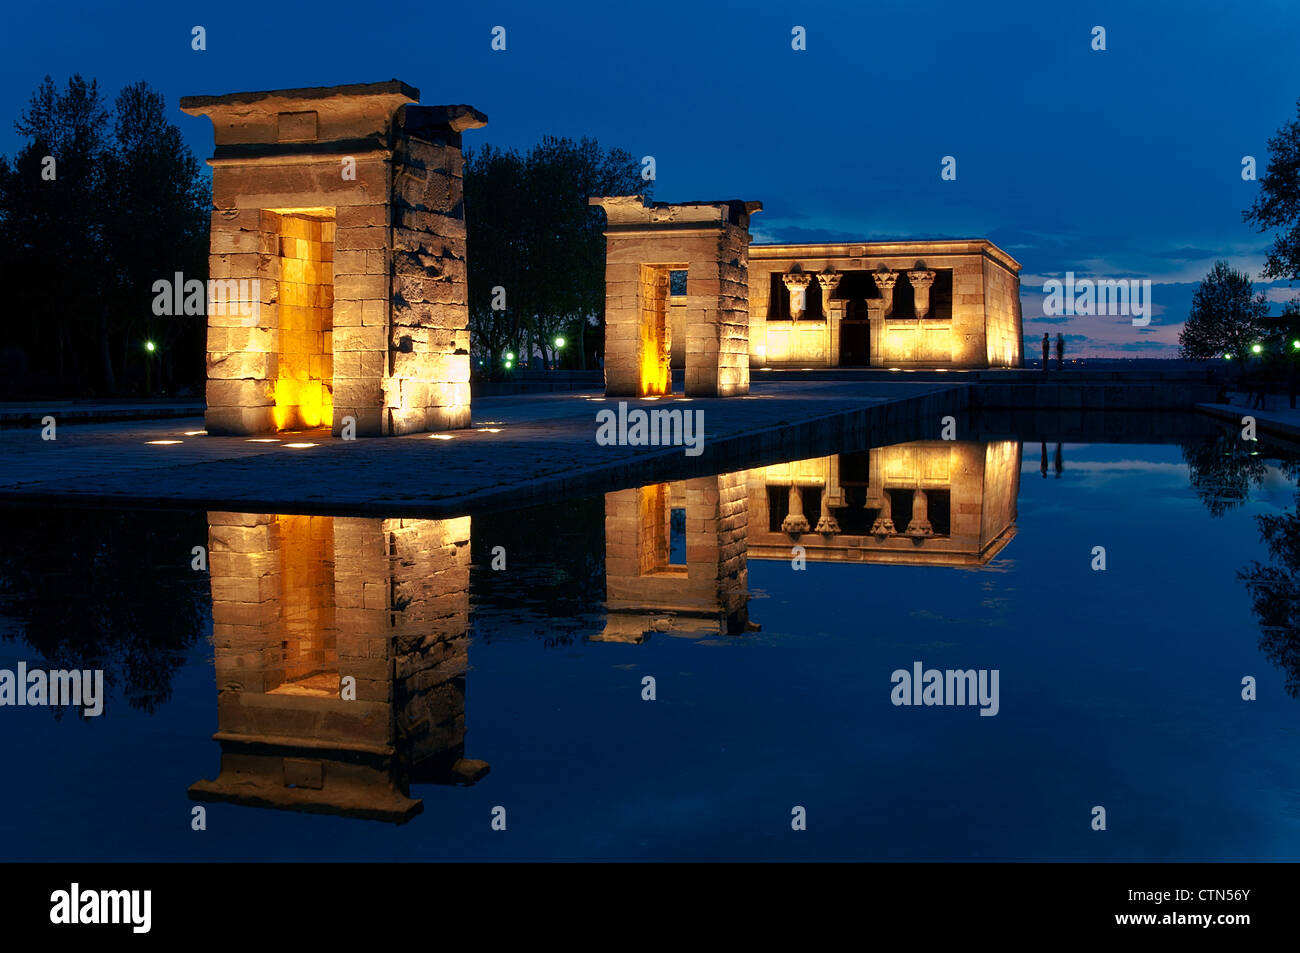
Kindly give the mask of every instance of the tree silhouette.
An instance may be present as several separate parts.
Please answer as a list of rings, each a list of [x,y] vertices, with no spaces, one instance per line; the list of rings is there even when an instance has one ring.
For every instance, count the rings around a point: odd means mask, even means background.
[[[488,146],[466,154],[465,195],[469,259],[469,303],[474,366],[490,373],[500,370],[502,353],[512,351],[522,366],[538,353],[550,364],[556,357],[555,337],[567,340],[561,355],[584,367],[599,332],[590,335],[591,321],[603,324],[605,257],[603,212],[588,205],[589,196],[649,194],[651,185],[641,179],[639,163],[621,149],[603,149],[596,140],[547,137],[525,155]],[[504,290],[505,310],[493,308],[498,288]]]
[[[1258,455],[1258,442],[1241,440],[1234,429],[1220,433],[1211,440],[1192,444],[1181,444],[1182,455],[1189,468],[1189,481],[1194,492],[1214,517],[1220,517],[1230,510],[1241,506],[1248,500],[1250,489],[1261,485],[1268,468],[1264,459]]]
[[[1260,515],[1256,519],[1269,556],[1269,562],[1255,561],[1237,574],[1250,593],[1254,613],[1260,625],[1259,649],[1285,674],[1285,691],[1294,698],[1300,698],[1300,506],[1279,515]]]
[[[1271,279],[1300,280],[1300,101],[1297,101],[1297,118],[1282,127],[1268,142],[1270,158],[1264,175],[1259,179],[1260,193],[1253,205],[1242,214],[1245,222],[1256,225],[1261,232],[1281,228],[1269,250],[1262,273],[1263,277]]]
[[[1252,283],[1248,275],[1231,267],[1226,261],[1218,261],[1201,282],[1194,294],[1191,310],[1178,339],[1182,356],[1191,360],[1206,360],[1228,354],[1239,360],[1245,360],[1251,346],[1262,338],[1268,329],[1264,323],[1270,307],[1264,294],[1254,295]]]
[[[0,547],[0,604],[7,619],[5,638],[20,638],[38,656],[39,667],[57,669],[104,669],[106,685],[120,687],[132,707],[150,711],[170,697],[172,677],[204,630],[212,608],[208,575],[190,569],[191,547],[207,540],[207,525],[204,513],[143,517],[137,512],[40,509],[10,511],[6,518],[4,547]]]
[[[0,158],[0,278],[8,289],[0,313],[4,328],[3,386],[12,394],[82,396],[143,390],[147,335],[159,346],[162,377],[196,385],[202,381],[204,323],[199,316],[151,319],[152,283],[181,272],[188,278],[207,278],[207,234],[210,206],[207,183],[176,127],[168,121],[164,99],[141,82],[125,88],[116,99],[111,116],[97,83],[75,74],[61,91],[47,76],[14,126],[26,141],[12,161]],[[172,366],[171,353],[190,355],[184,365]]]

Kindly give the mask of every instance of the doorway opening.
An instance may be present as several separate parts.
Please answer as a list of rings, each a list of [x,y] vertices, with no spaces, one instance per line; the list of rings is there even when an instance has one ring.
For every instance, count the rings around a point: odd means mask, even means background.
[[[678,268],[662,265],[641,265],[639,285],[639,338],[638,345],[639,367],[638,396],[665,396],[671,394],[671,328],[668,309],[671,273]]]
[[[280,210],[276,239],[280,268],[278,304],[278,359],[274,393],[275,403],[274,420],[277,430],[300,430],[333,425],[333,268],[335,232],[334,209]]]

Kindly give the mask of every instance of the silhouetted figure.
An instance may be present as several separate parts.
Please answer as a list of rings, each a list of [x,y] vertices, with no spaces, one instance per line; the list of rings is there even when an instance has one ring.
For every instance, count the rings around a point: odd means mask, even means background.
[[[1056,339],[1056,354],[1058,371],[1063,370],[1063,362],[1064,340],[1062,333],[1058,333]]]
[[[1048,473],[1048,458],[1046,441],[1041,443],[1040,472],[1044,480]]]
[[[1266,409],[1265,402],[1265,385],[1261,374],[1252,387],[1252,400],[1250,409]]]
[[[1043,372],[1046,373],[1048,369],[1048,365],[1050,354],[1050,340],[1048,332],[1044,332],[1042,342],[1043,363],[1042,366]]]
[[[1055,478],[1060,479],[1063,469],[1063,446],[1059,441],[1056,446],[1054,465],[1054,472]]]

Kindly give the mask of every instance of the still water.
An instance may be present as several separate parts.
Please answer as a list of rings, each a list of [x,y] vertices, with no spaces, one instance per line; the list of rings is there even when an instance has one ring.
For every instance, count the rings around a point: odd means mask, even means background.
[[[1223,434],[1181,445],[1012,442],[914,442],[633,489],[515,512],[421,521],[226,513],[7,510],[0,536],[0,670],[103,668],[107,688],[101,716],[42,706],[0,706],[0,858],[7,860],[1173,860],[1280,860],[1300,857],[1300,613],[1300,524],[1295,518],[1297,466],[1279,450]],[[899,680],[933,668],[996,675],[996,703],[926,704]],[[196,545],[208,549],[207,569],[191,569]],[[193,830],[198,805],[206,809],[206,830]]]

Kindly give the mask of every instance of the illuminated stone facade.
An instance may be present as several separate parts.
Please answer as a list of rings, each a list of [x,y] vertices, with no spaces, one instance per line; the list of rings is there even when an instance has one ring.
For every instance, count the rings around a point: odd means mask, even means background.
[[[209,560],[213,607],[213,638],[221,767],[217,779],[191,785],[191,799],[404,822],[421,810],[421,800],[409,797],[410,783],[472,783],[488,771],[486,763],[464,759],[465,681],[468,664],[470,519],[417,520],[209,513]]]
[[[590,204],[602,206],[607,216],[606,240],[605,389],[606,395],[628,398],[671,394],[670,358],[675,348],[681,355],[686,396],[721,397],[748,394],[749,385],[748,232],[750,214],[761,209],[761,203],[738,201],[648,205],[638,196],[590,198]],[[685,294],[674,299],[676,323],[669,318],[671,272],[685,271]]]
[[[330,426],[337,436],[351,417],[358,437],[466,427],[470,419],[468,314],[461,132],[484,125],[487,118],[468,106],[417,106],[418,91],[395,80],[377,84],[186,97],[180,103],[186,113],[210,117],[215,133],[208,320],[206,429],[213,434],[252,434]]]
[[[1023,357],[1018,262],[988,241],[974,240],[883,243],[849,243],[806,245],[752,245],[749,250],[749,354],[754,367],[812,367],[845,366],[916,368],[1021,367]],[[677,321],[676,301],[670,301],[670,324]]]

